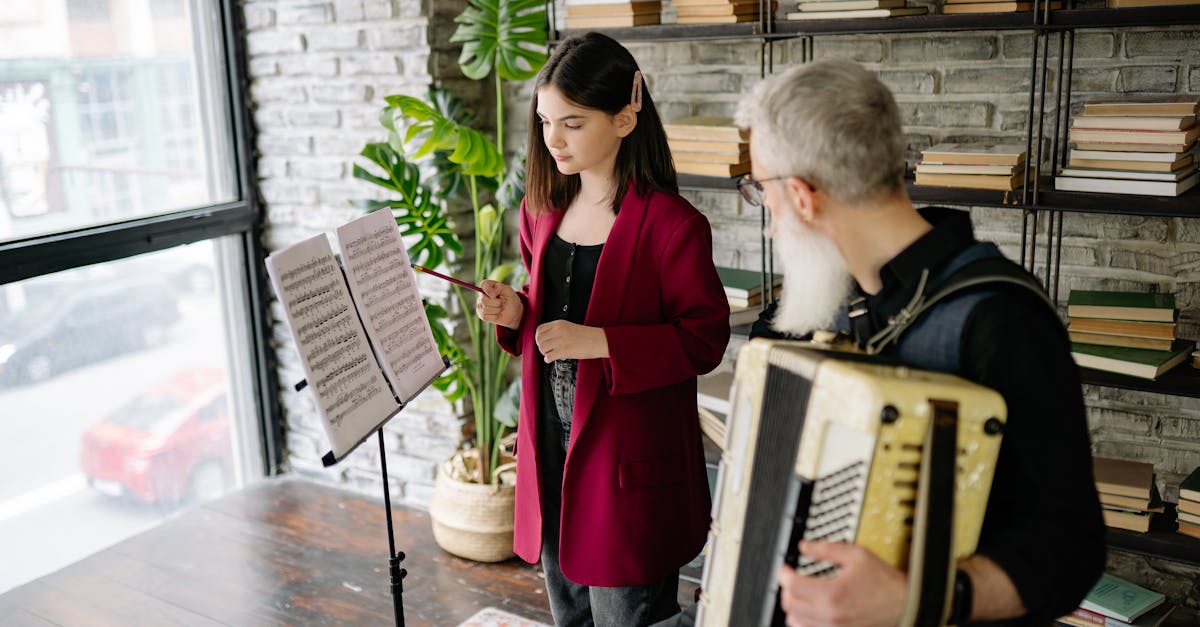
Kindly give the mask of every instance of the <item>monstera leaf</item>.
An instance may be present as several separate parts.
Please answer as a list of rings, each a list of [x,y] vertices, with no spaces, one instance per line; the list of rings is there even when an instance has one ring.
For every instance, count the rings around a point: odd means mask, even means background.
[[[416,241],[407,247],[413,262],[430,267],[436,267],[444,262],[446,251],[463,252],[462,243],[450,227],[442,205],[433,199],[431,192],[420,180],[420,173],[417,167],[387,143],[370,143],[364,147],[360,154],[383,170],[384,176],[376,175],[356,164],[353,170],[353,176],[399,194],[400,198],[391,200],[366,200],[354,201],[355,205],[368,210],[389,209],[394,215],[402,235],[407,237],[416,236]]]
[[[547,58],[545,51],[546,33],[545,23],[546,19],[543,0],[469,0],[469,6],[455,20],[459,25],[449,42],[463,44],[459,63],[464,75],[477,81],[484,78],[494,69],[502,80],[525,80],[535,76]]]
[[[412,159],[419,159],[437,151],[449,151],[448,160],[461,167],[463,175],[471,176],[496,177],[504,170],[503,157],[494,143],[480,132],[454,121],[426,102],[411,96],[397,95],[387,97],[388,108],[383,116],[391,115],[390,126],[392,138],[389,143],[394,149],[401,150],[414,146],[407,155]],[[407,129],[401,136],[396,118],[403,118]]]
[[[433,386],[442,393],[447,401],[454,402],[462,398],[467,393],[466,377],[471,368],[471,361],[458,342],[447,330],[446,322],[450,316],[444,308],[435,304],[425,303],[424,309],[440,354],[448,358],[452,366],[446,373],[434,381]]]

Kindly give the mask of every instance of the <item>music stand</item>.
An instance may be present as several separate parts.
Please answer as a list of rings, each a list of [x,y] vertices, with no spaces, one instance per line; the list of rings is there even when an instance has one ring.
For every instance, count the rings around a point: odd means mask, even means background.
[[[449,360],[443,356],[444,367],[413,394],[411,398],[399,402],[401,406],[370,429],[351,447],[340,457],[334,455],[332,449],[322,456],[323,467],[330,467],[346,458],[373,434],[377,435],[388,539],[389,555],[388,566],[396,627],[405,627],[402,597],[403,589],[402,581],[408,572],[399,565],[405,558],[403,551],[396,551],[390,497],[390,484],[387,472],[385,445],[382,429],[385,424],[402,411],[408,404],[425,390],[451,366]],[[307,381],[303,379],[294,386],[297,392],[307,387]]]

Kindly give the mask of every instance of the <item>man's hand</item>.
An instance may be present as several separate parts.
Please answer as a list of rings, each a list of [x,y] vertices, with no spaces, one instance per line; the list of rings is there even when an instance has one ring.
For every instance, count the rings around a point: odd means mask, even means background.
[[[476,301],[476,313],[481,320],[515,330],[519,327],[523,313],[523,305],[517,294],[510,286],[487,278],[479,284],[484,293]]]
[[[607,339],[603,329],[575,324],[565,320],[557,320],[537,326],[535,337],[536,344],[548,363],[561,359],[588,359],[609,357]]]
[[[836,564],[840,569],[830,578],[820,578],[801,575],[785,564],[778,571],[777,578],[781,587],[780,600],[787,617],[786,624],[790,627],[896,627],[904,607],[907,587],[907,575],[892,567],[863,547],[851,543],[800,542],[801,553],[811,558]]]

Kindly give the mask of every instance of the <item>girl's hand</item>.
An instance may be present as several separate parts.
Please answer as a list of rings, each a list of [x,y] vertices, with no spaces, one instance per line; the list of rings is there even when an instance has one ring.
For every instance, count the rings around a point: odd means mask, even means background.
[[[556,320],[538,326],[535,333],[535,341],[547,364],[559,359],[589,359],[610,357],[606,335],[601,328],[575,324],[565,320]]]
[[[476,301],[476,313],[481,320],[515,330],[519,327],[523,314],[523,304],[515,291],[508,285],[490,279],[486,279],[480,283],[480,288],[485,292]]]

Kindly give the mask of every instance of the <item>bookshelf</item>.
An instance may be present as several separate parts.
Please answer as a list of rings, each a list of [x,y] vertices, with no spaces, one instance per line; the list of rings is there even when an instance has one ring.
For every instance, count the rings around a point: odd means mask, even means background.
[[[1070,112],[1075,30],[1200,25],[1200,4],[1116,9],[1102,8],[1073,8],[1075,0],[1066,0],[1067,9],[1016,13],[945,15],[936,14],[887,18],[804,21],[777,20],[773,15],[761,15],[758,21],[738,24],[696,25],[669,24],[600,30],[624,42],[677,42],[738,41],[759,43],[763,49],[761,75],[774,72],[773,44],[795,39],[844,35],[990,31],[1028,31],[1035,38],[1029,68],[1030,83],[1027,104],[1031,124],[1024,130],[1027,153],[1040,146],[1040,160],[1054,171],[1065,161],[1068,114],[1060,113],[1059,119],[1036,123],[1048,109]],[[1077,213],[1188,218],[1200,218],[1200,185],[1177,198],[1057,191],[1051,177],[1042,177],[1035,187],[1007,192],[974,189],[915,186],[910,177],[905,186],[915,203],[1011,209],[1028,214],[1049,212],[1049,231],[1038,233],[1037,220],[1023,220],[1021,262],[1032,270],[1040,246],[1050,260],[1061,258],[1063,213]],[[1114,529],[1108,531],[1109,546],[1121,550],[1200,566],[1200,539],[1155,527],[1143,534]],[[1080,372],[1084,384],[1195,398],[1200,397],[1200,371],[1183,363],[1154,382],[1085,368]],[[736,178],[679,175],[681,189],[736,193]],[[1059,280],[1057,264],[1047,264],[1040,275],[1056,299]],[[812,44],[800,47],[799,63],[812,60]],[[733,328],[734,338],[748,338],[749,326]],[[1046,74],[1062,77],[1054,88],[1046,88]],[[558,41],[579,31],[555,31],[552,40]]]

